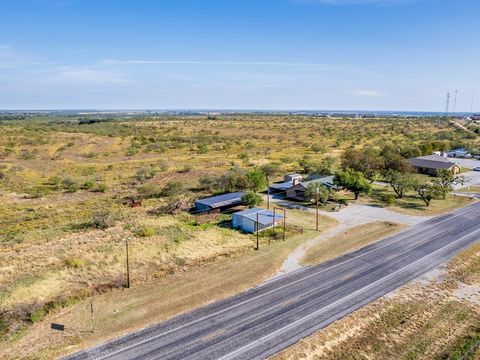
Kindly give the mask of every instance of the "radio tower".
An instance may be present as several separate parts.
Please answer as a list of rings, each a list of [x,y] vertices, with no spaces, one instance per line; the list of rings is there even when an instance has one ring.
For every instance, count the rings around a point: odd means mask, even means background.
[[[453,113],[457,112],[456,111],[456,107],[457,99],[458,90],[455,90],[454,96],[454,100]]]
[[[450,92],[447,92],[446,101],[445,115],[448,116],[449,110],[450,96]]]

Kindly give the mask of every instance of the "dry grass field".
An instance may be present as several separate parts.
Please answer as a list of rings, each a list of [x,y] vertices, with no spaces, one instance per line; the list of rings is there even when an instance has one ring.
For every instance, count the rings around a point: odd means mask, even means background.
[[[130,260],[135,287],[157,289],[160,283],[169,288],[179,278],[214,265],[235,268],[244,261],[256,262],[253,253],[255,237],[230,228],[228,213],[206,218],[189,214],[186,210],[196,198],[211,195],[200,183],[205,176],[223,174],[233,168],[249,170],[267,164],[277,164],[279,171],[270,181],[280,180],[284,173],[302,171],[301,161],[306,158],[316,161],[331,157],[334,169],[338,168],[341,152],[350,147],[394,145],[422,147],[426,142],[448,147],[457,145],[474,146],[475,139],[443,119],[360,119],[278,115],[233,114],[222,116],[167,116],[106,118],[101,116],[33,116],[22,119],[0,118],[0,288],[0,338],[1,348],[13,349],[37,327],[44,326],[48,318],[67,313],[90,297],[124,296],[125,239],[130,239]],[[197,301],[166,312],[172,314],[253,285],[276,269],[293,245],[310,238],[313,225],[299,212],[289,211],[289,224],[298,226],[287,231],[287,245],[280,245],[274,240],[268,249],[279,249],[268,268],[262,268],[256,277],[241,282],[242,272],[236,278],[236,283],[213,297],[198,297]],[[172,183],[181,185],[182,200],[186,207],[172,215],[161,211],[173,198],[166,191]],[[124,204],[128,197],[142,198],[142,206],[135,209]],[[147,321],[162,318],[159,311],[132,323],[138,327]],[[446,202],[438,206],[444,211],[464,204]],[[126,327],[112,325],[112,333],[123,331]],[[76,333],[76,344],[88,341]],[[334,226],[333,220],[323,219],[326,226]],[[377,201],[374,193],[364,201]],[[416,198],[419,212],[425,211]],[[300,226],[305,229],[303,234],[297,233]],[[207,285],[198,291],[209,292]]]

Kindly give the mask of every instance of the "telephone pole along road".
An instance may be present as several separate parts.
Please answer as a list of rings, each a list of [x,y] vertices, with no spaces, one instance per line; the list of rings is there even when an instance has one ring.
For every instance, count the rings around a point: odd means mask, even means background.
[[[94,348],[68,356],[68,360],[93,359],[196,359],[264,359],[395,289],[444,262],[462,250],[480,240],[480,203],[475,203],[452,213],[430,219],[396,235],[325,263],[305,268],[273,279],[257,287],[230,298],[173,318],[157,325],[127,335]]]

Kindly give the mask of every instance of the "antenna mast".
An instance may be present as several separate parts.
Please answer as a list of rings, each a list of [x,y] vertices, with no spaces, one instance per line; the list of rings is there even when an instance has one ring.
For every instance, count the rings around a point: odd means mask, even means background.
[[[449,110],[450,96],[450,92],[447,92],[446,101],[445,115],[448,116]]]
[[[456,107],[457,99],[458,90],[455,90],[454,96],[454,100],[453,113],[457,112],[456,111]]]

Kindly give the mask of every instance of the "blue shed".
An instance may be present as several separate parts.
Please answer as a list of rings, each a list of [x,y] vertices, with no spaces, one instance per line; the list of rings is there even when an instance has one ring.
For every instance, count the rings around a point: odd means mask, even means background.
[[[255,233],[257,229],[257,213],[258,215],[258,230],[261,231],[278,225],[284,218],[284,216],[277,213],[275,215],[275,220],[274,218],[274,214],[272,211],[260,208],[253,208],[249,209],[232,214],[232,226],[235,228],[240,229],[246,232],[251,233]]]

